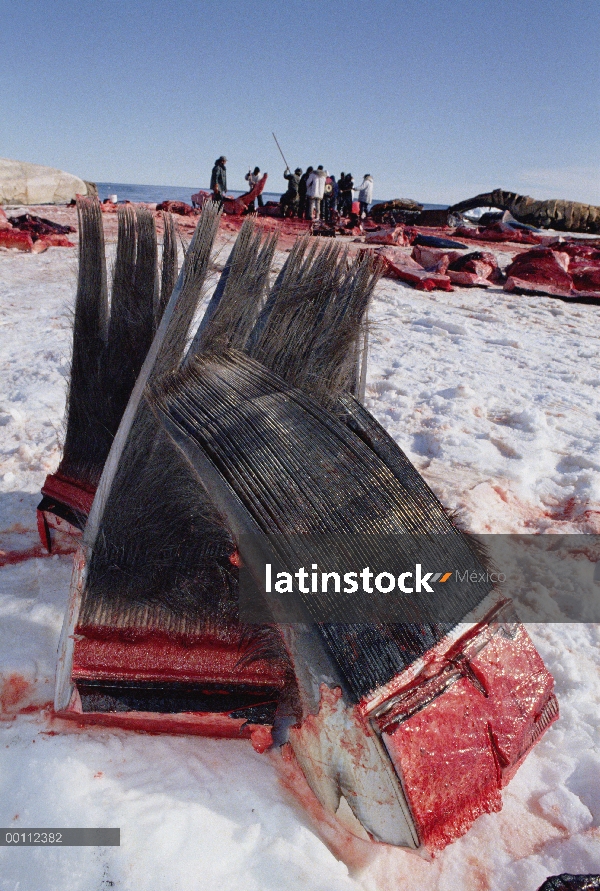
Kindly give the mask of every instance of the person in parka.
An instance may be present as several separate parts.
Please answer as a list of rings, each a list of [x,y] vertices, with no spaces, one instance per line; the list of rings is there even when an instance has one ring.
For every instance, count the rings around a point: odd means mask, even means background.
[[[328,172],[324,170],[323,166],[321,165],[312,173],[307,181],[307,189],[306,193],[309,205],[308,210],[308,219],[320,219],[321,213],[321,202],[324,196],[326,180],[328,176]]]
[[[227,190],[226,169],[225,165],[227,160],[225,156],[220,156],[215,162],[211,173],[210,188],[213,193],[213,200],[221,202]]]
[[[249,170],[244,179],[248,182],[249,191],[251,191],[261,178],[260,173],[260,169],[257,165],[253,171]],[[257,196],[257,204],[261,209],[264,205],[262,195]],[[248,213],[255,213],[255,207],[254,202],[252,202],[248,207]]]
[[[299,186],[302,173],[301,168],[296,168],[293,175],[287,167],[283,175],[288,182],[288,187],[286,193],[281,197],[280,202],[282,213],[284,217],[289,216],[293,217],[298,215],[299,197]]]
[[[366,216],[368,213],[369,206],[372,201],[373,193],[373,179],[370,174],[366,174],[359,188],[355,188],[354,190],[359,192],[358,198],[360,206],[360,217]]]

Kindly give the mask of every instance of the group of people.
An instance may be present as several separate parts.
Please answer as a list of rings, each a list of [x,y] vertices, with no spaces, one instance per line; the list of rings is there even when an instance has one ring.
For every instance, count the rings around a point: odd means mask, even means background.
[[[338,180],[324,169],[322,164],[315,169],[310,165],[304,173],[301,168],[296,168],[293,173],[287,167],[283,175],[287,182],[287,190],[280,200],[283,216],[315,220],[321,219],[327,222],[333,222],[336,214],[343,217],[348,217],[352,214],[353,192],[358,192],[359,212],[360,217],[366,216],[373,198],[373,177],[369,174],[365,175],[360,186],[356,187],[351,173],[341,173]],[[226,169],[227,157],[221,156],[216,160],[212,171],[210,185],[214,200],[222,201],[227,190]],[[260,169],[257,165],[253,171],[249,170],[245,177],[251,191],[260,178]],[[263,206],[262,196],[258,195],[257,202],[259,207]],[[254,211],[253,203],[248,210]]]
[[[288,183],[287,191],[281,198],[280,202],[284,216],[312,219],[322,219],[326,222],[333,222],[335,213],[348,218],[352,212],[353,192],[358,192],[358,199],[360,206],[359,216],[366,216],[373,197],[373,177],[369,174],[365,175],[360,186],[355,188],[352,174],[342,172],[338,180],[320,165],[314,170],[310,165],[304,173],[297,167],[292,174],[287,167],[283,175]]]

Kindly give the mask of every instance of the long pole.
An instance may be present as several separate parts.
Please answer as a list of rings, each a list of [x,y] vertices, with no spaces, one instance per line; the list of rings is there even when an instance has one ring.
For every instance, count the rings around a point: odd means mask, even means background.
[[[290,169],[288,164],[282,151],[278,141],[273,131],[272,134],[276,143],[280,153],[286,165],[286,169]]]

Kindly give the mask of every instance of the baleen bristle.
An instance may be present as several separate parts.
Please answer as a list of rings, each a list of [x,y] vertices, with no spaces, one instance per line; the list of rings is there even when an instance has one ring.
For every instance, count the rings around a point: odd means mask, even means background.
[[[105,367],[109,405],[107,424],[110,432],[114,436],[153,338],[155,291],[157,284],[157,251],[156,230],[152,212],[140,208],[136,214],[130,206],[119,207],[117,252],[114,270],[108,343]]]
[[[97,484],[110,444],[111,436],[106,424],[106,382],[103,372],[103,361],[106,347],[108,320],[108,299],[102,214],[98,200],[94,198],[78,198],[77,203],[79,226],[79,272],[73,324],[73,343],[70,378],[67,398],[65,442],[59,472],[71,478],[93,486]]]
[[[189,351],[188,358],[207,349],[214,353],[227,348],[243,348],[262,306],[268,285],[269,274],[277,241],[277,232],[263,240],[261,230],[256,224],[255,217],[248,217],[243,224]]]
[[[154,365],[152,376],[156,378],[178,366],[182,360],[187,341],[191,323],[204,291],[211,253],[221,217],[221,210],[216,202],[208,202],[203,209],[191,242],[185,255],[181,288],[174,311]]]
[[[178,272],[178,262],[176,232],[174,219],[171,213],[163,212],[163,221],[164,227],[161,274],[160,297],[155,316],[155,328],[157,328],[165,308],[176,284]]]
[[[309,249],[305,256],[303,245],[276,283],[277,295],[269,299],[257,323],[258,335],[251,336],[247,352],[267,367],[279,374],[289,383],[304,389],[324,404],[333,405],[341,391],[355,386],[357,341],[361,333],[364,317],[378,277],[376,270],[360,256],[350,264],[347,256],[336,244],[329,244],[319,252]]]
[[[103,623],[122,628],[138,621],[146,610],[162,615],[167,626],[185,627],[189,636],[201,628],[210,636],[236,635],[228,626],[235,625],[237,602],[232,593],[237,583],[237,576],[227,557],[235,550],[229,534],[180,453],[163,431],[142,397],[110,487],[92,548],[79,623],[93,627]],[[220,216],[218,208],[209,204],[204,209],[184,262],[182,286],[150,379],[161,370],[175,370],[182,360],[190,323],[202,294]]]
[[[395,565],[402,539],[410,551],[418,540],[423,557],[435,565],[443,555],[454,568],[472,567],[472,554],[463,536],[449,521],[431,490],[408,488],[363,439],[302,390],[290,386],[284,379],[242,353],[231,351],[220,356],[200,355],[183,371],[166,377],[153,391],[152,404],[180,433],[183,440],[191,440],[202,450],[247,511],[251,520],[265,535],[274,535],[289,567],[328,561],[331,535],[343,546],[351,537],[352,565]],[[333,624],[319,624],[320,632],[356,700],[387,682],[444,636],[451,626],[445,618],[438,622],[406,623],[373,622],[362,594],[347,598],[353,614],[352,625],[333,618]],[[429,597],[440,616],[466,615],[490,589],[485,586],[464,592],[444,590]],[[335,607],[335,598],[314,592],[302,600],[315,621]]]

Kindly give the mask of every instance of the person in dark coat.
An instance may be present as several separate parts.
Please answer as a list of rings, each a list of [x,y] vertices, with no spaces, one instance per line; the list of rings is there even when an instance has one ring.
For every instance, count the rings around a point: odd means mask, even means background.
[[[306,171],[301,177],[299,184],[299,201],[298,216],[302,219],[306,217],[307,205],[306,194],[308,177],[309,178],[313,171],[313,167],[309,166]]]
[[[344,182],[340,184],[340,190],[342,194],[342,209],[341,211],[342,215],[348,217],[352,213],[353,192],[354,186],[352,174],[348,172],[344,178]]]
[[[293,217],[298,215],[299,199],[299,186],[302,173],[301,168],[296,168],[292,175],[287,167],[283,175],[288,182],[288,187],[286,193],[281,197],[280,204],[282,212],[284,217],[289,216]]]
[[[227,190],[226,168],[225,165],[227,161],[226,156],[220,156],[215,162],[211,173],[210,188],[213,193],[213,200],[217,201],[221,203]]]
[[[345,178],[345,173],[342,171],[338,180],[337,187],[337,203],[336,205],[338,213],[342,214],[343,206],[343,194],[342,189]]]
[[[333,213],[337,207],[338,185],[333,174],[326,178],[325,192],[322,205],[323,209],[323,219],[330,224],[333,220]]]

